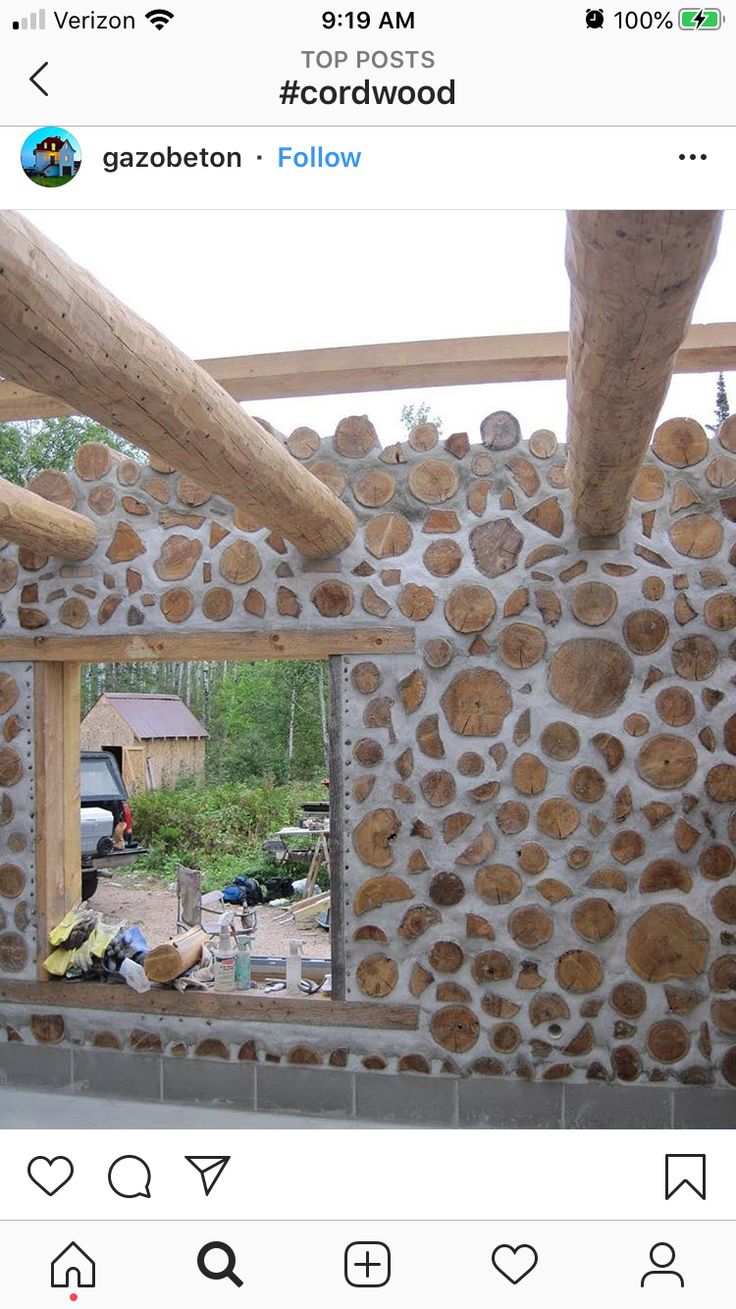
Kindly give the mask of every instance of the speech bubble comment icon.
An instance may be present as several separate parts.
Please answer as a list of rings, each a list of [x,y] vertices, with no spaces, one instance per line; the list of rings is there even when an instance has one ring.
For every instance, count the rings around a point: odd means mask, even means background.
[[[151,1174],[149,1166],[142,1158],[132,1155],[124,1155],[115,1160],[110,1167],[108,1174],[108,1182],[111,1189],[122,1198],[151,1198],[150,1186],[151,1182]]]

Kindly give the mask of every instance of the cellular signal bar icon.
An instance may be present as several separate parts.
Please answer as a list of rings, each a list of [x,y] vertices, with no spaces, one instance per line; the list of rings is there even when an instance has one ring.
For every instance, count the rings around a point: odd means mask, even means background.
[[[37,12],[33,12],[29,15],[18,20],[13,21],[12,26],[13,30],[38,30],[43,31],[46,27],[46,11],[42,8]]]

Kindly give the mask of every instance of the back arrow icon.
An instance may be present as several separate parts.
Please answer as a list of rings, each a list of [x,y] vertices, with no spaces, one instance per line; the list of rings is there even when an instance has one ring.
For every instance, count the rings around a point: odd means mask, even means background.
[[[40,83],[36,81],[37,77],[48,67],[48,61],[46,61],[30,76],[29,80],[43,95],[48,97],[48,93]]]

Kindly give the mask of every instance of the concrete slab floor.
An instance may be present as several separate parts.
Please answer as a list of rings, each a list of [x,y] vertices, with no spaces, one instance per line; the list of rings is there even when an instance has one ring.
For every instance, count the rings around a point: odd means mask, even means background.
[[[48,1123],[48,1130],[71,1129],[103,1129],[112,1130],[135,1129],[288,1129],[301,1130],[368,1129],[387,1128],[385,1124],[297,1115],[245,1111],[178,1104],[126,1101],[97,1097],[78,1097],[47,1092],[0,1088],[0,1130],[21,1129],[43,1130],[38,1124]]]

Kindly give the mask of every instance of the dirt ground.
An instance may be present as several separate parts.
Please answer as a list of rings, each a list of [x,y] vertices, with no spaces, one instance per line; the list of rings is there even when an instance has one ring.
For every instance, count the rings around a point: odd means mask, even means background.
[[[91,903],[93,908],[101,912],[106,922],[139,925],[150,947],[160,944],[176,933],[176,885],[134,874],[117,874],[113,880],[100,879],[97,891]],[[253,953],[258,955],[283,956],[288,952],[290,939],[298,939],[304,942],[303,957],[330,961],[330,934],[312,922],[296,921],[281,923],[276,922],[286,911],[266,905],[257,908],[258,926],[253,945]],[[216,925],[216,916],[206,915],[206,925]]]

